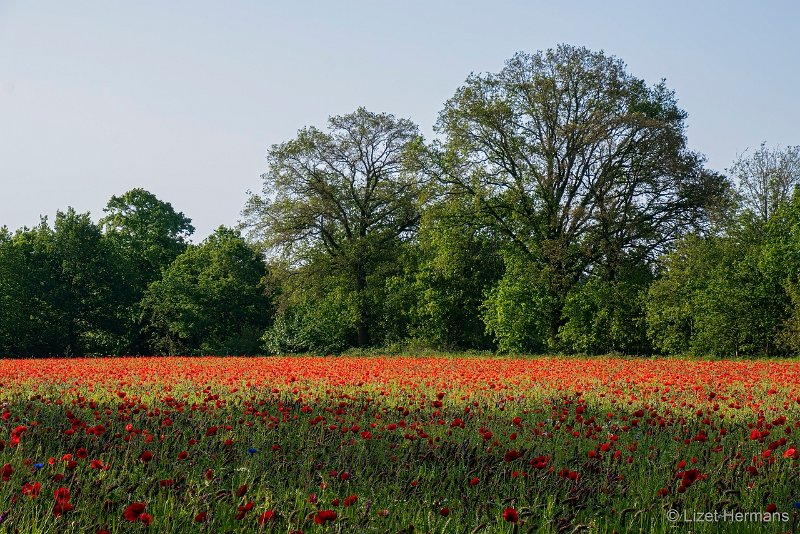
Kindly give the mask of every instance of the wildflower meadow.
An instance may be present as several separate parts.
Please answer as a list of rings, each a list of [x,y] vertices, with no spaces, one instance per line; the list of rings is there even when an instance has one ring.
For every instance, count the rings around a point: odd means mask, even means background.
[[[712,361],[675,359],[455,357],[340,357],[212,358],[144,357],[140,358],[1,360],[2,395],[0,442],[0,528],[9,532],[589,532],[746,531],[795,532],[798,525],[800,457],[796,435],[800,430],[800,363],[793,361]]]

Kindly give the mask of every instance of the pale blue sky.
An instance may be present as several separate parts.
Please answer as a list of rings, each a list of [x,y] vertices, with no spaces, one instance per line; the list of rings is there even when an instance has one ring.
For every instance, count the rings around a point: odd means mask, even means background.
[[[603,50],[625,60],[631,73],[652,83],[665,78],[688,114],[690,147],[707,155],[710,167],[723,171],[741,151],[765,141],[772,145],[800,144],[800,109],[796,97],[800,83],[799,5],[795,2],[677,1],[666,2],[380,1],[218,1],[0,1],[0,224],[15,229],[70,206],[99,218],[109,196],[142,186],[194,219],[197,242],[219,224],[235,225],[249,189],[260,190],[268,146],[289,139],[304,125],[323,126],[328,115],[347,113],[360,106],[414,119],[429,138],[439,110],[470,72],[497,72],[516,50],[532,52],[565,43]]]

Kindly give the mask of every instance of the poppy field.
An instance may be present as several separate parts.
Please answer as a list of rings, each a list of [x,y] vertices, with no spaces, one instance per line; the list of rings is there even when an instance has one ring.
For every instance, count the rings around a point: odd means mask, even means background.
[[[797,531],[800,502],[800,362],[787,360],[723,361],[612,358],[342,357],[205,358],[171,357],[80,359],[0,360],[0,530],[12,532],[540,532]]]

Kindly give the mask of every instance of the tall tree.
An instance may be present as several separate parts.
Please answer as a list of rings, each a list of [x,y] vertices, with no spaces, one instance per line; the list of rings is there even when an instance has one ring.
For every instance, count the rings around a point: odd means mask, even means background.
[[[160,278],[163,270],[187,248],[189,236],[194,232],[191,220],[181,212],[177,212],[170,203],[162,201],[153,194],[141,188],[135,188],[119,196],[112,196],[104,210],[106,214],[101,220],[106,239],[112,246],[115,253],[119,258],[124,284],[120,289],[125,306],[119,308],[120,320],[128,326],[128,352],[150,352],[137,320],[141,315],[137,307],[150,283]]]
[[[784,149],[770,149],[763,142],[759,148],[751,154],[744,153],[740,155],[728,171],[737,181],[743,205],[755,214],[762,223],[766,223],[777,209],[788,202],[796,186],[800,185],[800,146],[788,146]]]
[[[120,312],[125,306],[122,292],[124,284],[121,274],[121,258],[116,255],[102,233],[100,226],[90,219],[90,213],[77,213],[71,207],[65,212],[58,212],[54,221],[52,237],[49,248],[50,259],[54,264],[59,282],[51,296],[61,315],[61,320],[67,329],[66,347],[58,347],[61,354],[102,354],[119,353],[125,349],[125,321],[120,319]]]
[[[532,55],[518,52],[498,74],[471,75],[442,110],[436,127],[445,139],[438,147],[438,177],[451,194],[464,194],[473,197],[494,228],[536,267],[545,281],[550,303],[547,319],[550,345],[555,344],[562,318],[565,294],[589,271],[613,281],[623,266],[651,260],[682,232],[704,225],[709,207],[726,191],[726,179],[703,169],[703,157],[687,149],[684,120],[686,116],[663,82],[651,87],[626,72],[624,62],[603,53],[564,45]]]
[[[295,139],[272,147],[268,155],[269,170],[264,176],[263,196],[251,195],[243,214],[252,232],[273,254],[277,254],[293,268],[303,269],[313,268],[316,272],[345,273],[350,280],[350,290],[357,299],[357,342],[360,347],[370,343],[370,313],[366,293],[369,273],[379,265],[391,260],[389,254],[418,224],[424,184],[419,174],[408,172],[404,164],[404,156],[408,147],[421,141],[417,126],[409,120],[360,108],[353,113],[329,118],[327,133],[312,127],[303,128]]]

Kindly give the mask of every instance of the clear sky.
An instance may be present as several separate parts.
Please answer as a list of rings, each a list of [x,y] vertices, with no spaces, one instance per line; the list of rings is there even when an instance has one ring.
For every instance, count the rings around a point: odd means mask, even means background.
[[[741,151],[765,141],[772,145],[800,144],[800,108],[797,97],[800,80],[800,2],[690,1],[650,2],[528,1],[242,1],[0,1],[0,224],[15,229],[70,206],[99,218],[109,196],[143,186],[193,219],[198,242],[220,224],[235,225],[249,190],[259,191],[268,146],[292,138],[303,125],[323,126],[328,115],[347,113],[362,105],[373,111],[386,111],[415,120],[429,138],[439,110],[470,72],[497,72],[516,50],[532,52],[565,43],[603,50],[626,61],[630,73],[654,84],[664,77],[688,115],[690,148],[707,155],[709,167],[723,171]]]

